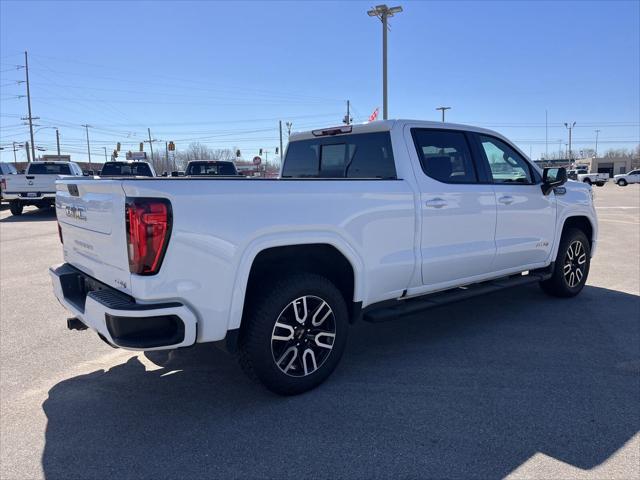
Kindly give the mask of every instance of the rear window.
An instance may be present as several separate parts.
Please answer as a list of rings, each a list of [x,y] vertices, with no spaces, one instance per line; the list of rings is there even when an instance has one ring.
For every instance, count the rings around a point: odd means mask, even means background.
[[[144,163],[123,164],[111,163],[105,163],[101,171],[100,175],[105,176],[146,176],[150,177],[153,176],[152,172],[148,164]]]
[[[326,137],[292,142],[288,146],[282,173],[282,178],[365,178],[396,179],[396,172],[389,132],[377,132],[364,134],[355,134],[336,137]]]
[[[187,168],[186,172],[186,176],[234,176],[238,174],[234,164],[229,162],[199,162],[197,163],[190,163]]]
[[[38,164],[34,163],[29,166],[28,171],[29,175],[47,174],[54,175],[71,175],[71,170],[69,164]]]

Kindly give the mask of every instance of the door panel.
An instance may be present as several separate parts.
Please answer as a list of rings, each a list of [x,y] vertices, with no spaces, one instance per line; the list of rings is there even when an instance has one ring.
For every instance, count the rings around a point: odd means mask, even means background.
[[[497,207],[497,220],[495,237],[496,247],[496,254],[492,270],[497,271],[545,262],[548,258],[554,242],[556,219],[556,201],[554,192],[545,196],[541,190],[538,177],[527,160],[510,145],[499,139],[490,136],[478,135],[476,137],[492,177]]]
[[[463,132],[441,129],[406,129],[405,134],[408,145],[414,145],[411,157],[420,192],[422,281],[424,285],[432,286],[490,272],[496,250],[494,239],[497,213],[495,195],[492,185],[478,183],[479,173],[474,162],[466,136]]]

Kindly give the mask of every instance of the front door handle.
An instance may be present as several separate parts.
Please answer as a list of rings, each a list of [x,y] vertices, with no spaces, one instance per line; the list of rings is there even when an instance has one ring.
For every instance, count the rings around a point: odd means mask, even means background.
[[[509,205],[514,202],[514,198],[511,196],[505,195],[507,196],[503,196],[498,199],[499,202],[505,205]]]
[[[434,199],[427,200],[425,203],[426,207],[431,208],[441,208],[446,207],[447,203],[444,199],[440,198],[432,198]]]

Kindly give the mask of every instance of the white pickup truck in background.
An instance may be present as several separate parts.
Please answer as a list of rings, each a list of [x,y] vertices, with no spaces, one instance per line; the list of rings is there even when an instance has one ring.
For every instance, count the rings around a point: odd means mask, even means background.
[[[580,170],[569,170],[567,175],[569,179],[585,183],[591,185],[595,184],[597,186],[601,187],[605,185],[609,180],[609,174],[605,173],[590,173],[584,172]]]
[[[577,295],[585,284],[597,237],[597,219],[589,186],[567,181],[565,168],[540,169],[506,138],[490,130],[447,123],[400,120],[323,129],[291,135],[280,179],[245,179],[241,177],[126,178],[118,179],[66,178],[57,181],[56,208],[65,263],[50,268],[55,296],[73,315],[66,323],[69,329],[92,329],[109,345],[134,350],[172,349],[221,340],[227,349],[237,352],[244,369],[278,394],[294,394],[309,390],[325,380],[336,367],[345,348],[350,323],[358,320],[379,321],[512,286],[538,282],[548,294],[564,297]]]
[[[21,215],[25,206],[34,205],[40,208],[48,208],[54,206],[56,189],[55,184],[57,178],[62,175],[69,176],[83,176],[82,170],[76,163],[60,161],[30,162],[24,174],[5,176],[3,184],[3,200],[9,202],[12,215]]]

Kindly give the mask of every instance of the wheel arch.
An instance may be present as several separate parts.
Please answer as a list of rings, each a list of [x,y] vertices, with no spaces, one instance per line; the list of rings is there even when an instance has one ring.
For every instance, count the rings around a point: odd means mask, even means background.
[[[290,239],[268,238],[257,240],[246,248],[239,265],[234,286],[227,330],[239,329],[246,304],[260,280],[267,281],[268,276],[276,272],[283,274],[300,271],[309,271],[321,274],[333,281],[343,294],[351,318],[359,317],[365,287],[364,264],[354,249],[345,241],[329,236],[320,237],[315,235],[310,235],[305,238]]]

